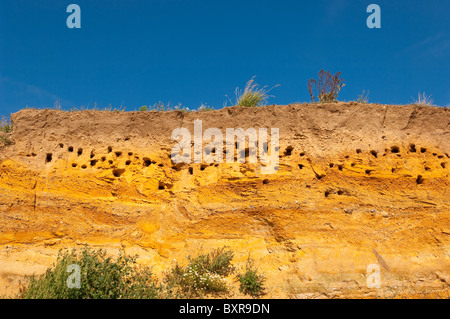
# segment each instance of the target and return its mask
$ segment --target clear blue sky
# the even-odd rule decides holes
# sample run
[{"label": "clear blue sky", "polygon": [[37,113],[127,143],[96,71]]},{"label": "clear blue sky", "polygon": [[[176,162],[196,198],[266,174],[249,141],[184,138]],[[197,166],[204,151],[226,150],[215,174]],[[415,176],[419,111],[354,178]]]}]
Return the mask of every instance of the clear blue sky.
[{"label": "clear blue sky", "polygon": [[[344,101],[355,100],[362,90],[370,90],[369,101],[387,104],[409,104],[419,91],[432,95],[436,105],[450,106],[450,0],[444,0],[342,0],[278,1],[156,0],[139,1],[93,0],[44,0],[40,1],[0,0],[0,114],[8,115],[25,107],[52,107],[57,99],[64,109],[85,106],[125,106],[128,111],[160,101],[182,104],[190,108],[197,108],[202,102],[220,109],[237,86],[242,87],[254,75],[259,84],[271,86],[281,84],[270,92],[275,96],[269,100],[269,104],[284,104],[310,101],[306,83],[323,68],[333,72],[341,71],[348,85],[342,89],[339,99]],[[370,29],[366,27],[367,7],[372,2],[381,6],[382,29]],[[66,8],[71,2],[81,6],[81,29],[68,29]]]}]

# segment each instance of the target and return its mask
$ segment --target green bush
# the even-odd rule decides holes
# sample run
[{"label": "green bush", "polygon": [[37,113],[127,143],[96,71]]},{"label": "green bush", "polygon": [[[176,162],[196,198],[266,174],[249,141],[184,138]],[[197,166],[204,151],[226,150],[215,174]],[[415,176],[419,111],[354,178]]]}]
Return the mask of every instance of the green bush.
[{"label": "green bush", "polygon": [[265,290],[264,283],[265,279],[262,274],[258,274],[258,270],[253,266],[253,262],[249,259],[246,266],[246,271],[242,274],[238,274],[238,279],[240,283],[240,289],[239,287],[240,292],[253,297],[259,297],[265,294]]},{"label": "green bush", "polygon": [[[162,288],[153,280],[151,270],[146,267],[141,267],[133,266],[136,262],[137,256],[127,256],[122,254],[115,259],[106,256],[106,252],[101,249],[97,251],[85,247],[79,253],[75,250],[70,251],[60,251],[55,265],[47,270],[43,275],[30,277],[28,286],[22,293],[22,297],[26,299],[120,299],[159,298],[162,292]],[[69,288],[67,281],[71,273],[68,271],[68,266],[73,264],[79,265],[81,271],[80,278],[80,288]]]},{"label": "green bush", "polygon": [[148,109],[149,108],[145,105],[143,106],[141,106],[139,110],[140,111],[147,111]]},{"label": "green bush", "polygon": [[231,265],[231,261],[234,255],[232,251],[224,248],[220,248],[213,251],[208,254],[202,254],[192,258],[188,257],[189,262],[187,266],[182,267],[177,264],[167,273],[164,280],[172,294],[176,297],[186,298],[197,297],[201,297],[207,294],[218,294],[228,292],[228,288],[224,277],[232,273],[234,269]]},{"label": "green bush", "polygon": [[5,117],[2,117],[0,121],[0,132],[7,133],[13,132],[12,131],[13,127],[9,119]]}]

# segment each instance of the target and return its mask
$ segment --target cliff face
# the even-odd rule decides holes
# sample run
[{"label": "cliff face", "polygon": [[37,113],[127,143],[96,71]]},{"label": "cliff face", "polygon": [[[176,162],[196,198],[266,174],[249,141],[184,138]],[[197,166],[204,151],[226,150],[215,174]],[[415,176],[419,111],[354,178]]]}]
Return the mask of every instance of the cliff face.
[{"label": "cliff face", "polygon": [[[235,264],[244,265],[249,254],[267,278],[268,296],[273,298],[360,297],[448,297],[450,280],[450,138],[450,113],[448,108],[347,103],[277,106],[258,108],[233,107],[215,111],[193,112],[116,112],[96,111],[66,112],[55,110],[23,110],[11,116],[14,128],[10,138],[13,144],[0,149],[0,296],[14,292],[22,275],[42,272],[54,261],[59,248],[74,247],[87,243],[116,253],[121,249],[130,254],[139,254],[139,263],[153,265],[157,274],[189,254],[226,245],[235,251]],[[202,120],[203,131],[213,127],[225,132],[227,128],[279,128],[279,169],[275,174],[260,175],[257,163],[174,164],[169,156],[176,141],[170,140],[173,130],[182,126],[193,133],[195,119]],[[377,264],[381,271],[381,289],[367,288],[367,266]]]}]

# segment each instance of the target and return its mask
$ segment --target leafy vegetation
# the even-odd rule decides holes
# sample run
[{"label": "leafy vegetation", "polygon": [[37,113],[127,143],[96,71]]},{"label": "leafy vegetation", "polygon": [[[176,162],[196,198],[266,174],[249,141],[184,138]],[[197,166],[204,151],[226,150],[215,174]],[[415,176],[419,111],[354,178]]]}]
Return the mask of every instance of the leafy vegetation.
[{"label": "leafy vegetation", "polygon": [[[22,297],[26,299],[106,299],[157,298],[161,296],[162,289],[152,277],[151,269],[144,267],[139,267],[135,266],[137,256],[131,256],[121,255],[115,259],[106,256],[105,250],[95,250],[85,247],[79,253],[75,250],[69,251],[60,251],[56,262],[54,266],[49,268],[43,275],[37,277],[33,276],[29,278],[29,285],[22,293]],[[69,288],[68,281],[70,274],[67,272],[69,265],[78,265],[81,271],[79,288]]]},{"label": "leafy vegetation", "polygon": [[238,275],[238,278],[240,285],[239,291],[243,293],[249,295],[253,297],[259,297],[265,294],[265,290],[264,283],[265,279],[263,275],[258,273],[258,270],[253,266],[253,261],[249,258],[247,262],[246,269],[244,273]]},{"label": "leafy vegetation", "polygon": [[325,72],[322,68],[318,75],[318,80],[312,79],[308,80],[308,89],[312,100],[314,103],[316,98],[315,94],[316,92],[319,102],[332,102],[337,101],[337,98],[340,91],[345,85],[345,80],[341,78],[341,73],[337,72],[334,76],[328,71]]},{"label": "leafy vegetation", "polygon": [[196,297],[200,297],[209,294],[219,294],[227,293],[229,289],[224,277],[228,275],[234,270],[231,265],[231,261],[234,255],[232,251],[225,248],[220,248],[209,253],[199,255],[193,258],[188,257],[189,262],[187,266],[183,267],[177,264],[167,273],[164,280],[172,294],[177,297],[185,297],[189,298]]}]

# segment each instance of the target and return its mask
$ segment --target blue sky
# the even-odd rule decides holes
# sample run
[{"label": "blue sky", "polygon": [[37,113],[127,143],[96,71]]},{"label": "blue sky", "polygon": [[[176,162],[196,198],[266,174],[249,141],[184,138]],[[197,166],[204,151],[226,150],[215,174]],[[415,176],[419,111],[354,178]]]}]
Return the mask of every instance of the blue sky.
[{"label": "blue sky", "polygon": [[[46,0],[40,1],[0,0],[0,114],[8,115],[25,107],[52,107],[58,99],[63,109],[97,105],[102,108],[111,105],[132,110],[161,101],[165,103],[180,103],[192,109],[203,103],[218,108],[222,107],[228,96],[233,97],[235,88],[243,86],[253,75],[259,84],[268,86],[281,85],[272,90],[269,104],[285,104],[310,101],[306,81],[317,76],[319,69],[342,72],[346,85],[339,96],[340,101],[356,100],[363,90],[370,91],[369,101],[387,104],[409,104],[421,91],[431,95],[436,105],[450,106],[449,74],[450,68],[450,0],[390,0],[386,1],[376,0],[257,1],[177,0],[118,1],[112,0]],[[373,2],[381,6],[382,29],[370,29],[366,26],[367,6]],[[74,2],[81,7],[81,29],[68,29],[66,7]]]}]

